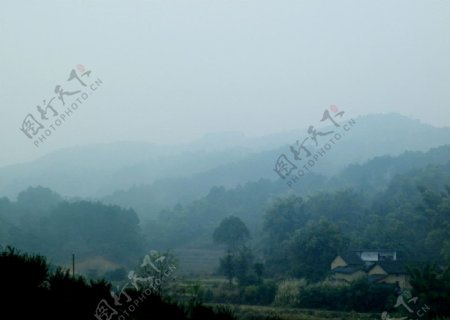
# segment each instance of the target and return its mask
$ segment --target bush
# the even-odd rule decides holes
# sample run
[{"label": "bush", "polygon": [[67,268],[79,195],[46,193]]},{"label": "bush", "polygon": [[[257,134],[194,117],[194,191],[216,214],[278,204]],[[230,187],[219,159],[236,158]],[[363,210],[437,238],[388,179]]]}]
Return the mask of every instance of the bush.
[{"label": "bush", "polygon": [[395,300],[395,286],[383,284],[371,284],[365,279],[358,280],[349,285],[342,285],[326,281],[313,284],[307,284],[304,279],[301,280],[290,280],[282,282],[279,286],[275,299],[275,305],[281,306],[320,309],[365,312],[380,312],[389,308]]},{"label": "bush", "polygon": [[230,286],[227,284],[223,284],[217,288],[212,288],[208,289],[203,292],[203,298],[205,302],[212,303],[241,304],[266,305],[273,303],[277,289],[277,285],[272,281],[265,281],[257,285],[253,284],[252,285],[236,287],[237,286]]},{"label": "bush", "polygon": [[252,285],[245,287],[241,289],[241,303],[247,304],[260,305],[268,305],[272,303],[275,297],[277,289],[276,283],[268,281],[259,285]]},{"label": "bush", "polygon": [[304,279],[296,280],[298,279],[292,279],[290,280],[286,280],[279,284],[274,300],[275,305],[281,306],[294,307],[299,306],[299,302],[300,290],[306,287],[307,281]]},{"label": "bush", "polygon": [[299,296],[299,307],[308,308],[317,308],[334,310],[365,312],[381,312],[391,305],[396,295],[396,288],[394,285],[380,284],[373,284],[368,282],[367,279],[362,279],[347,285],[337,285],[332,283],[326,282],[309,285],[302,289]]}]

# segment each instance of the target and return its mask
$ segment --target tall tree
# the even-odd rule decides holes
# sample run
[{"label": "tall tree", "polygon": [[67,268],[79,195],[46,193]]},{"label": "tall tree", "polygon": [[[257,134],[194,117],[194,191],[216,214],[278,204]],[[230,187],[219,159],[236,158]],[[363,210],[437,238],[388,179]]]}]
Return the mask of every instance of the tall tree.
[{"label": "tall tree", "polygon": [[348,245],[348,239],[343,236],[339,228],[326,220],[322,220],[309,228],[296,232],[289,242],[289,248],[291,271],[292,275],[300,278],[303,277],[313,281],[317,281],[323,279],[329,270],[330,262],[335,258],[338,253],[346,249]]},{"label": "tall tree", "polygon": [[248,229],[239,217],[231,216],[222,220],[219,226],[215,230],[213,234],[213,238],[215,243],[222,244],[226,244],[228,248],[231,252],[235,252],[240,246],[244,245],[246,241],[250,238],[250,233]]},{"label": "tall tree", "polygon": [[220,265],[219,269],[221,273],[222,273],[226,276],[231,286],[233,279],[235,276],[235,272],[234,257],[230,251],[227,251],[227,253],[224,257],[220,259]]}]

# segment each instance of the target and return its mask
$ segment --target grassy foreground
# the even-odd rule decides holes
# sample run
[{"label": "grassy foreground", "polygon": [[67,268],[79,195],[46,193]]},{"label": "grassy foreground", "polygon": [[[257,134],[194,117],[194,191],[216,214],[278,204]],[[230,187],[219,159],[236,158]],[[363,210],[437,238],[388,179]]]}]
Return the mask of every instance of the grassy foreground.
[{"label": "grassy foreground", "polygon": [[[287,308],[273,307],[242,305],[237,306],[230,306],[240,320],[323,320],[343,319],[350,320],[357,320],[355,319],[369,320],[380,319],[380,314],[332,311],[309,309]],[[214,306],[226,306],[222,305],[214,304]]]}]

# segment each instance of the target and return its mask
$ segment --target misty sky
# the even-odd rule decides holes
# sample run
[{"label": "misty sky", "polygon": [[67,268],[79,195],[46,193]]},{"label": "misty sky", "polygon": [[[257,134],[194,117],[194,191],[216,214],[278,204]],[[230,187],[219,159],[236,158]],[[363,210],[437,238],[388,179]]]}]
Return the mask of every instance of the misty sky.
[{"label": "misty sky", "polygon": [[[324,109],[333,103],[353,117],[363,114],[397,112],[437,126],[450,126],[450,1],[374,0],[368,1],[234,0],[64,1],[2,0],[0,6],[0,122],[1,142],[0,165],[30,160],[59,148],[105,142],[132,140],[160,143],[182,143],[196,139],[209,132],[238,131],[254,136],[302,128],[319,120]],[[62,125],[38,149],[19,129],[26,115],[36,112],[36,106],[54,95],[55,86],[66,81],[71,70],[80,63],[93,72],[90,77],[101,78],[103,85]]]}]

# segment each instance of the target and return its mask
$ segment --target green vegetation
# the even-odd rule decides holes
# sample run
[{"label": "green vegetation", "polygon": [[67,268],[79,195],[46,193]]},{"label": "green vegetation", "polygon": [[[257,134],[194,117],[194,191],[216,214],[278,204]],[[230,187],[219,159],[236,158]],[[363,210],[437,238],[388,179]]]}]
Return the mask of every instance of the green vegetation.
[{"label": "green vegetation", "polygon": [[14,313],[16,319],[65,319],[69,320],[90,319],[96,319],[96,315],[106,318],[96,311],[102,300],[117,313],[113,314],[110,308],[107,315],[127,317],[134,320],[147,319],[213,320],[231,320],[236,319],[231,310],[221,307],[207,307],[198,302],[187,304],[181,304],[173,301],[154,291],[147,292],[128,289],[123,293],[118,295],[117,301],[110,295],[111,285],[104,281],[89,281],[79,276],[72,276],[69,272],[59,268],[52,272],[44,257],[38,256],[21,254],[10,247],[0,253],[0,279],[3,290],[8,293],[2,297],[2,315]]},{"label": "green vegetation", "polygon": [[145,251],[145,241],[139,226],[139,220],[134,210],[126,210],[116,206],[107,206],[98,202],[79,201],[73,202],[64,201],[50,190],[42,187],[30,188],[19,194],[17,202],[11,202],[6,198],[0,199],[0,219],[5,220],[4,226],[5,232],[0,233],[0,243],[10,244],[30,252],[36,252],[50,257],[58,263],[67,263],[73,253],[77,254],[77,259],[84,260],[99,256],[115,263],[127,266],[135,262]]},{"label": "green vegetation", "polygon": [[[43,255],[55,263],[70,266],[72,253],[76,255],[77,271],[88,278],[72,277],[68,272],[50,265],[40,256],[21,255],[8,249],[2,253],[1,275],[11,292],[11,299],[17,299],[22,293],[32,309],[41,306],[50,318],[81,303],[78,316],[92,312],[93,304],[110,291],[111,286],[101,278],[120,286],[131,278],[130,269],[138,270],[156,279],[162,280],[161,271],[137,264],[152,249],[174,252],[156,256],[169,264],[176,264],[180,278],[169,285],[158,286],[151,304],[173,311],[173,317],[181,319],[213,319],[217,316],[231,317],[229,310],[205,307],[204,303],[220,304],[272,306],[277,308],[318,309],[334,311],[388,313],[402,315],[393,307],[399,294],[397,286],[375,283],[364,279],[345,285],[330,281],[330,263],[339,254],[353,248],[383,248],[395,250],[399,259],[409,266],[413,294],[429,307],[428,318],[449,316],[450,275],[450,148],[442,147],[426,154],[407,153],[396,158],[386,157],[376,158],[361,166],[352,166],[325,183],[312,174],[294,190],[287,190],[281,181],[262,180],[234,188],[213,187],[207,196],[193,202],[161,211],[159,217],[142,223],[134,210],[83,200],[67,200],[49,189],[41,187],[29,188],[19,194],[16,201],[0,198],[0,245],[11,245],[27,252]],[[266,319],[308,317],[304,314],[253,314],[254,309],[243,307],[234,313],[244,319]],[[143,306],[136,315],[137,319],[150,313],[150,307]],[[191,283],[192,279],[211,277],[215,280]],[[61,309],[48,310],[49,303],[60,303]],[[427,165],[427,155],[431,160],[442,164]],[[131,289],[129,295],[134,297],[140,293]],[[198,271],[197,278],[192,277],[192,271]]]},{"label": "green vegetation", "polygon": [[225,218],[215,230],[213,236],[214,242],[220,244],[227,244],[228,250],[234,252],[246,242],[250,236],[249,231],[240,218],[233,216]]}]

